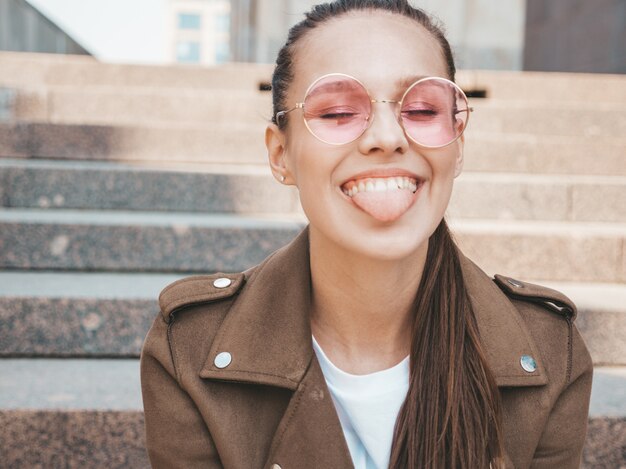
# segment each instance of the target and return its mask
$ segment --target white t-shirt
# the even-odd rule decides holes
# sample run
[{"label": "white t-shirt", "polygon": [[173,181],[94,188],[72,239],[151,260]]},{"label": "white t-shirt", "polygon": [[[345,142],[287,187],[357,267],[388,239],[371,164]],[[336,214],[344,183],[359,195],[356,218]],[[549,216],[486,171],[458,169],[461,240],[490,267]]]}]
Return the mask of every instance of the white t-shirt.
[{"label": "white t-shirt", "polygon": [[353,462],[356,469],[388,469],[394,426],[399,410],[406,397],[409,384],[409,356],[396,365],[388,369],[365,375],[355,375],[346,373],[331,363],[313,336],[313,346],[337,411]]}]

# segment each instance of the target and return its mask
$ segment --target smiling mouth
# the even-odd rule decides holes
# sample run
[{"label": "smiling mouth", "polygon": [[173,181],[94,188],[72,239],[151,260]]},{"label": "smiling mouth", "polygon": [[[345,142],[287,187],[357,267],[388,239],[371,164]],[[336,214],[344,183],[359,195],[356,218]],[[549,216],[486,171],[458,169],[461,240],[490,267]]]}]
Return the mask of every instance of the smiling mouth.
[{"label": "smiling mouth", "polygon": [[406,213],[415,202],[417,198],[417,193],[423,185],[423,181],[408,176],[395,176],[391,177],[370,177],[351,180],[341,186],[342,191],[356,207],[381,222],[391,222],[396,220]]},{"label": "smiling mouth", "polygon": [[364,178],[356,180],[350,180],[342,185],[342,190],[345,195],[352,197],[359,193],[380,192],[384,192],[400,190],[410,190],[413,194],[418,189],[418,181],[414,178],[403,176],[395,176],[393,177]]}]

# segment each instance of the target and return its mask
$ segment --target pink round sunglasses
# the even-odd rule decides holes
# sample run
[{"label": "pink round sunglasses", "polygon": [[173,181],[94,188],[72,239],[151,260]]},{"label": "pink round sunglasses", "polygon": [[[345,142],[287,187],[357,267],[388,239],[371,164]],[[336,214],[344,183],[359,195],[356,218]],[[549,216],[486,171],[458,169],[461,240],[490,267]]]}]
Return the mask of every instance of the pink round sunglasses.
[{"label": "pink round sunglasses", "polygon": [[322,142],[333,145],[347,144],[357,139],[369,128],[374,118],[372,106],[375,102],[396,104],[396,116],[406,135],[417,144],[429,148],[438,148],[446,146],[457,140],[466,128],[470,112],[474,110],[469,106],[466,95],[453,81],[439,77],[429,77],[421,78],[409,85],[400,100],[373,100],[364,85],[354,77],[340,73],[331,73],[318,78],[308,87],[303,100],[290,109],[276,113],[277,123],[287,114],[297,109],[302,109],[305,124],[310,133]]}]

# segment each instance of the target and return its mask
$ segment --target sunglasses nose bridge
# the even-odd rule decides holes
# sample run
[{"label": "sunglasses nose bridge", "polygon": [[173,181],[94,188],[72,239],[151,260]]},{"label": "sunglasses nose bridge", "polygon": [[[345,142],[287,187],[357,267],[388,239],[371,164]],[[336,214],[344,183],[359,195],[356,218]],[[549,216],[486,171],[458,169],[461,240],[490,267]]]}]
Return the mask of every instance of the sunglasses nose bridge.
[{"label": "sunglasses nose bridge", "polygon": [[[393,104],[393,112],[397,122],[399,123],[402,128],[404,127],[400,118],[399,112],[398,111],[401,101],[397,100],[385,99],[376,100],[378,99],[370,99],[372,104],[378,103],[383,104]],[[375,115],[374,107],[372,105],[370,112],[370,117],[369,121],[370,125]]]},{"label": "sunglasses nose bridge", "polygon": [[378,103],[385,104],[397,104],[401,101],[395,100],[382,99],[380,100],[372,99],[370,100],[372,104]]},{"label": "sunglasses nose bridge", "polygon": [[[406,136],[406,131],[399,112],[399,106],[402,102],[400,100],[382,99],[370,99],[372,104],[378,103],[383,104],[392,104],[392,112],[395,119],[395,123],[399,126],[401,130],[400,132]],[[370,112],[367,118],[367,124],[365,129],[363,129],[363,133],[370,129],[377,115],[381,111],[375,112],[373,104],[370,109]]]},{"label": "sunglasses nose bridge", "polygon": [[[394,104],[393,108],[394,112],[396,115],[397,118],[398,116],[398,111],[397,113],[398,104],[401,102],[397,100],[381,99],[382,100],[370,99],[371,103],[374,104],[378,103],[383,104]],[[370,112],[372,114],[374,114],[374,110],[372,105]]]}]

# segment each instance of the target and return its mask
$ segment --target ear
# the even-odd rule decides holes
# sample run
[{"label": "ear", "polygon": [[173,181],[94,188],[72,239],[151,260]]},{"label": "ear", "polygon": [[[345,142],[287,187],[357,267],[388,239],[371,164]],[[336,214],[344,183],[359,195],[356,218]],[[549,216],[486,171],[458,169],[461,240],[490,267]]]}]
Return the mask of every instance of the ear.
[{"label": "ear", "polygon": [[458,146],[458,154],[455,161],[455,169],[454,178],[458,177],[461,173],[463,168],[464,160],[464,134],[463,133],[456,143]]},{"label": "ear", "polygon": [[265,143],[268,153],[268,158],[272,173],[277,180],[284,184],[288,184],[288,180],[290,175],[287,167],[286,150],[286,144],[285,133],[279,129],[277,125],[271,122],[267,127],[265,133]]}]

